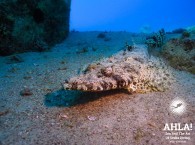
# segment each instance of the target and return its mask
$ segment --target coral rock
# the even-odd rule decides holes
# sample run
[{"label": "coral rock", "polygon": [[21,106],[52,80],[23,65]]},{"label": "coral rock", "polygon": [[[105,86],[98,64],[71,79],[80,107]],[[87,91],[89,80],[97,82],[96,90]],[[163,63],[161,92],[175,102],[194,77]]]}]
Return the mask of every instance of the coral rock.
[{"label": "coral rock", "polygon": [[[110,58],[106,58],[97,63],[93,69],[89,69],[87,66],[87,71],[79,76],[78,77],[74,77],[67,81],[63,85],[65,89],[70,90],[93,91],[103,91],[115,89],[126,89],[130,92],[136,92],[145,93],[151,91],[163,91],[168,88],[170,84],[173,80],[171,69],[160,59],[152,56],[149,58],[147,50],[145,46],[139,45],[140,46],[135,46],[134,51],[128,52],[124,55],[122,50],[118,53]],[[112,57],[112,61],[110,61],[111,59]]]},{"label": "coral rock", "polygon": [[20,53],[30,51],[46,51],[53,46],[58,43],[64,40],[68,36],[69,30],[69,20],[70,8],[71,0],[56,0],[58,1],[52,0],[1,0],[0,3],[0,56],[10,55],[16,53]]},{"label": "coral rock", "polygon": [[167,42],[162,48],[161,52],[163,57],[165,57],[169,62],[171,66],[177,69],[181,70],[185,70],[191,72],[193,75],[194,73],[193,67],[194,69],[195,67],[195,40],[193,39],[189,39],[189,38],[187,39],[172,39]]}]

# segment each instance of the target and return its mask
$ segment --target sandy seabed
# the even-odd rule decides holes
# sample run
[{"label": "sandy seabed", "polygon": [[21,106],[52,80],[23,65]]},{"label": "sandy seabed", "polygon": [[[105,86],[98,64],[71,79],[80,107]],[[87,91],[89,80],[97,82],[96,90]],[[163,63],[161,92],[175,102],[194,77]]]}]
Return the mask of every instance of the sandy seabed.
[{"label": "sandy seabed", "polygon": [[[175,82],[170,85],[170,89],[164,92],[155,92],[144,94],[130,94],[124,90],[116,90],[96,93],[92,93],[62,90],[62,82],[67,79],[77,75],[81,73],[84,67],[93,62],[112,55],[123,49],[126,42],[129,44],[142,44],[144,41],[141,35],[124,32],[111,32],[105,33],[106,38],[96,38],[100,32],[72,32],[67,40],[62,43],[55,46],[51,51],[47,52],[37,53],[33,52],[18,54],[24,61],[20,63],[8,63],[11,57],[0,57],[0,145],[58,145],[135,145],[159,145],[176,144],[194,145],[195,141],[195,133],[194,129],[195,117],[195,76],[183,71],[174,70]],[[167,132],[178,132],[176,131],[165,131],[163,130],[166,123],[193,123],[193,128],[189,131],[179,131],[189,133],[188,138],[180,139],[175,139],[171,136],[172,139],[167,139]],[[185,113],[179,116],[170,112],[170,103],[176,98],[182,98],[187,104]],[[26,89],[30,90],[31,95],[22,95],[21,91]]]}]

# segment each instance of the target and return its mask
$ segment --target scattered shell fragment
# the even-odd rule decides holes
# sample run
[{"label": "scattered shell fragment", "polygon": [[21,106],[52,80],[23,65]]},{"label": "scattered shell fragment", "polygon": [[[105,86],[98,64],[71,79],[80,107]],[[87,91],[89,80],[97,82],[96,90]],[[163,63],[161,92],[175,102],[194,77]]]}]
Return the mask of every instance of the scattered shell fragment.
[{"label": "scattered shell fragment", "polygon": [[0,112],[0,116],[1,116],[5,115],[9,113],[9,110],[4,111]]},{"label": "scattered shell fragment", "polygon": [[68,119],[69,117],[68,116],[64,114],[60,114],[59,117],[60,118]]},{"label": "scattered shell fragment", "polygon": [[96,119],[96,117],[92,116],[87,116],[87,118],[91,121],[95,121]]},{"label": "scattered shell fragment", "polygon": [[33,95],[33,94],[29,88],[24,88],[20,93],[21,96],[28,96]]}]

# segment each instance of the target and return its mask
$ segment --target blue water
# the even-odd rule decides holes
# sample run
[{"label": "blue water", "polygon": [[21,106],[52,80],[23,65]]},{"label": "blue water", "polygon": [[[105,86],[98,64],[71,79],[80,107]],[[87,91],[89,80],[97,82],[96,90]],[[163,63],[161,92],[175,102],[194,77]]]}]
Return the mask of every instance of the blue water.
[{"label": "blue water", "polygon": [[82,2],[79,0],[73,0],[71,6],[71,10],[70,25],[71,29],[75,29],[80,31],[99,30],[103,30],[101,31],[107,30],[118,31],[125,30],[133,32],[140,32],[143,27],[147,27],[151,31],[156,31],[164,27],[166,31],[170,31],[176,28],[187,27],[195,24],[195,8],[194,10],[195,0],[119,0],[91,0],[93,1],[86,0],[82,0]]}]

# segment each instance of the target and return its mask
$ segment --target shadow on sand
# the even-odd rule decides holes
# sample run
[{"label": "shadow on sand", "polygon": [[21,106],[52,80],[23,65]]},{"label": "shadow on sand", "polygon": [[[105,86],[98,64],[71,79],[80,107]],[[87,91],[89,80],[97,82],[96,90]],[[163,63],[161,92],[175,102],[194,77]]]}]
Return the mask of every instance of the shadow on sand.
[{"label": "shadow on sand", "polygon": [[115,90],[99,92],[85,92],[75,91],[65,90],[61,89],[54,92],[50,93],[46,95],[45,94],[44,104],[48,107],[69,107],[81,104],[86,104],[84,103],[90,102],[105,96],[114,94],[123,92],[128,93],[124,90]]}]

